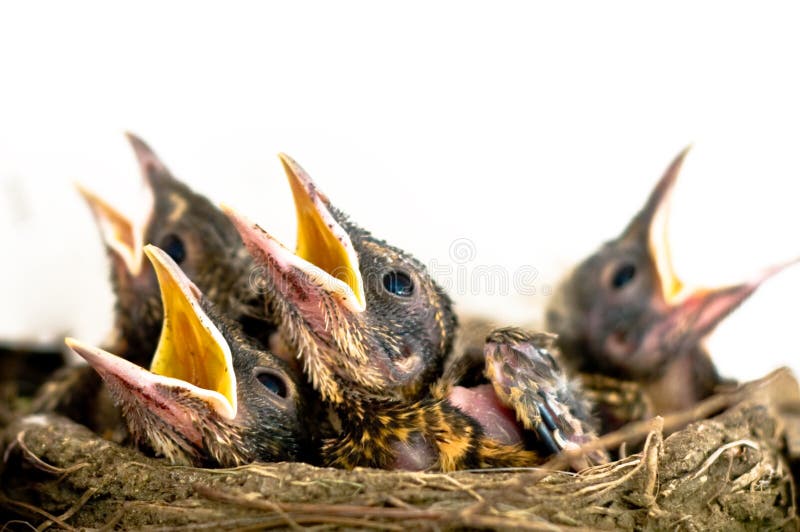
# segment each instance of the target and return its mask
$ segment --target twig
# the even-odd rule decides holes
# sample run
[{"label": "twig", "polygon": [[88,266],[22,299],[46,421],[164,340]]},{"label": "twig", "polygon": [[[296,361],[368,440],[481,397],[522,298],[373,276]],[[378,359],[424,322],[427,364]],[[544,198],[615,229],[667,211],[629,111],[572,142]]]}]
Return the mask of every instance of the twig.
[{"label": "twig", "polygon": [[285,520],[285,524],[294,530],[302,530],[302,527],[288,514],[281,508],[276,504],[266,499],[262,499],[262,502],[280,517]]},{"label": "twig", "polygon": [[[89,465],[88,463],[81,463],[75,464],[67,468],[62,468],[49,464],[45,462],[29,449],[24,440],[25,431],[22,431],[17,434],[15,441],[16,445],[21,449],[25,458],[40,470],[53,474],[60,474],[59,481],[67,475],[73,472]],[[11,449],[15,445],[10,445],[7,451]]]},{"label": "twig", "polygon": [[231,493],[217,490],[201,485],[195,485],[194,488],[200,495],[209,499],[255,509],[274,511],[273,504],[286,512],[296,513],[323,514],[350,517],[376,517],[392,519],[440,519],[445,516],[444,512],[425,510],[410,510],[399,508],[384,508],[356,505],[319,504],[305,503],[280,503],[261,500],[253,500],[237,496]]},{"label": "twig", "polygon": [[4,496],[0,495],[0,499],[4,504],[8,504],[22,508],[34,513],[42,516],[65,529],[69,531],[77,530],[57,517],[44,510],[33,505],[24,502],[12,500]]},{"label": "twig", "polygon": [[449,475],[442,475],[441,477],[447,481],[451,483],[457,488],[469,494],[479,502],[484,502],[484,498],[476,492],[475,492],[473,488],[465,486]]},{"label": "twig", "polygon": [[390,504],[396,507],[400,508],[409,509],[413,509],[414,507],[401,499],[393,495],[385,495],[385,501]]},{"label": "twig", "polygon": [[662,417],[656,417],[646,421],[632,423],[617,431],[608,434],[581,446],[578,450],[563,451],[546,462],[541,466],[542,474],[533,476],[540,479],[552,473],[553,470],[559,470],[567,466],[575,455],[587,454],[600,449],[608,449],[616,447],[623,441],[637,440],[642,436],[650,435],[654,430],[663,429],[664,423]]},{"label": "twig", "polygon": [[741,439],[721,446],[705,461],[701,467],[691,478],[693,480],[697,478],[711,466],[721,455],[723,453],[729,449],[744,445],[752,448],[756,450],[760,450],[759,445],[751,440]]},{"label": "twig", "polygon": [[[86,490],[86,491],[76,503],[69,509],[58,517],[61,520],[65,522],[69,519],[80,509],[85,505],[88,501],[100,488],[100,486],[96,486]],[[42,532],[51,526],[54,523],[51,521],[46,521],[37,528],[37,532]]]},{"label": "twig", "polygon": [[[162,527],[146,527],[147,532],[171,532],[177,530],[216,530],[224,528],[233,528],[238,532],[262,530],[285,527],[287,523],[281,517],[264,516],[211,521],[204,523],[193,523],[185,525]],[[362,519],[323,515],[319,516],[300,516],[292,517],[298,525],[328,524],[339,525],[345,527],[352,527],[389,530],[404,531],[406,527]]]},{"label": "twig", "polygon": [[[595,495],[597,497],[620,485],[621,485],[631,478],[641,469],[647,465],[646,461],[640,460],[636,467],[616,480],[593,485],[574,492],[575,497],[597,491]],[[646,456],[651,452],[652,440],[661,434],[654,431],[653,430],[648,437],[645,444],[644,455]]]},{"label": "twig", "polygon": [[646,448],[645,453],[645,469],[646,475],[643,490],[643,497],[648,507],[653,507],[656,502],[656,497],[658,474],[658,461],[662,450],[663,442],[663,432],[654,432],[656,443]]},{"label": "twig", "polygon": [[635,444],[654,430],[654,423],[663,423],[661,431],[672,432],[690,423],[707,418],[717,412],[737,404],[756,391],[765,388],[775,381],[785,376],[788,370],[784,368],[779,368],[761,379],[743,385],[733,391],[720,393],[710,397],[685,410],[663,416],[662,421],[657,421],[659,416],[648,420],[632,422],[615,431],[611,432],[583,445],[579,449],[563,452],[542,465],[541,469],[545,470],[562,469],[567,466],[571,457],[576,455],[587,454],[600,449],[608,450],[616,448],[623,444]]},{"label": "twig", "polygon": [[99,528],[98,532],[104,532],[112,530],[116,527],[117,523],[122,520],[128,510],[127,505],[123,504],[119,510],[113,515],[109,521],[105,523]]},{"label": "twig", "polygon": [[580,527],[576,527],[552,524],[545,521],[532,521],[529,519],[508,518],[499,516],[483,515],[470,515],[464,517],[461,524],[466,527],[473,528],[506,529],[512,529],[536,531],[590,531],[595,529]]},{"label": "twig", "polygon": [[547,474],[558,473],[570,476],[577,476],[577,473],[570,471],[566,471],[560,470],[556,471],[539,467],[500,467],[496,468],[470,469],[459,470],[458,473],[468,473],[488,475],[488,474],[505,473],[513,473],[542,472]]},{"label": "twig", "polygon": [[35,531],[36,529],[32,524],[26,521],[22,520],[12,520],[5,523],[1,529],[0,527],[0,532],[4,532],[9,529],[11,524],[17,524],[24,525]]}]

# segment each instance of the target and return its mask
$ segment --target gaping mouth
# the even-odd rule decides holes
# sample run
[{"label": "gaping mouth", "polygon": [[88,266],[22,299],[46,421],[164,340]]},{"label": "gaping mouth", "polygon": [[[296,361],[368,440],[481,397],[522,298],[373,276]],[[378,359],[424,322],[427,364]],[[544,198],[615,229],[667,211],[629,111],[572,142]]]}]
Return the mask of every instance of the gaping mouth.
[{"label": "gaping mouth", "polygon": [[130,274],[135,277],[140,274],[143,264],[143,252],[145,232],[153,215],[155,200],[155,187],[152,177],[154,172],[166,172],[165,168],[151,149],[141,139],[130,133],[125,133],[135,153],[143,178],[143,209],[140,216],[135,218],[127,216],[88,189],[78,184],[77,188],[88,204],[96,220],[106,246],[118,256]]},{"label": "gaping mouth", "polygon": [[[798,258],[784,263],[770,267],[759,273],[748,281],[738,284],[717,288],[700,288],[688,291],[681,301],[670,307],[664,321],[663,334],[676,338],[683,338],[690,342],[695,342],[706,336],[723,320],[753,294],[763,283],[788,267],[798,262]],[[648,337],[659,334],[657,329],[645,337],[645,341],[662,341]]]},{"label": "gaping mouth", "polygon": [[65,340],[70,348],[90,363],[109,385],[114,394],[140,409],[148,409],[197,445],[201,445],[201,435],[196,425],[199,413],[193,411],[192,401],[185,400],[190,397],[200,400],[224,419],[233,419],[237,412],[237,386],[230,348],[220,332],[201,308],[199,291],[164,252],[153,246],[147,246],[143,250],[153,264],[159,280],[164,307],[164,324],[159,344],[149,371],[113,354],[70,338]]},{"label": "gaping mouth", "polygon": [[690,147],[687,147],[673,160],[656,186],[644,207],[626,230],[626,235],[630,238],[639,240],[646,239],[646,245],[660,281],[662,299],[668,304],[673,304],[687,297],[684,284],[677,275],[674,269],[668,235],[668,228],[669,212],[672,194],[679,174]]},{"label": "gaping mouth", "polygon": [[77,188],[88,204],[95,218],[106,246],[119,257],[131,275],[135,277],[140,273],[143,262],[143,224],[135,223],[130,218],[123,215],[116,209],[92,192],[78,184]]},{"label": "gaping mouth", "polygon": [[198,447],[202,446],[202,435],[195,424],[196,415],[191,412],[188,404],[176,401],[176,397],[187,395],[199,398],[218,411],[225,410],[224,402],[216,395],[182,380],[155,374],[118,356],[93,346],[78,341],[72,338],[66,338],[65,343],[77,354],[84,358],[106,382],[117,402],[140,410],[149,411]]},{"label": "gaping mouth", "polygon": [[[300,270],[330,297],[354,313],[363,312],[366,308],[364,285],[359,266],[359,260],[347,231],[337,222],[328,206],[327,198],[320,193],[304,170],[288,156],[281,153],[280,157],[287,175],[294,197],[298,223],[297,252],[293,253],[272,236],[257,225],[224,204],[221,208],[229,217],[239,232],[246,246],[254,256],[269,257],[264,262],[278,269],[281,277],[292,277],[291,267]],[[285,295],[291,297],[287,290]]]},{"label": "gaping mouth", "polygon": [[231,349],[219,330],[203,310],[200,303],[201,293],[166,253],[155,246],[149,245],[143,249],[154,267],[160,286],[164,313],[164,322],[160,339],[151,366],[151,371],[155,374],[188,382],[204,391],[205,396],[213,399],[223,417],[234,418],[237,412],[237,384],[233,364]]},{"label": "gaping mouth", "polygon": [[296,253],[299,257],[316,266],[333,277],[343,282],[352,292],[347,296],[352,299],[355,307],[362,310],[366,306],[363,283],[359,267],[358,259],[349,236],[332,215],[327,205],[329,201],[317,189],[305,170],[286,154],[279,154],[292,191],[295,203],[298,229]]},{"label": "gaping mouth", "polygon": [[687,147],[672,162],[650,196],[646,204],[624,233],[626,238],[634,239],[646,244],[661,289],[660,296],[668,311],[661,323],[643,338],[644,347],[643,352],[653,352],[665,341],[665,337],[678,338],[687,341],[696,341],[709,333],[728,315],[750,296],[762,283],[798,260],[794,260],[768,268],[747,282],[719,288],[692,287],[682,282],[674,270],[668,238],[668,217],[671,195],[689,148]]}]

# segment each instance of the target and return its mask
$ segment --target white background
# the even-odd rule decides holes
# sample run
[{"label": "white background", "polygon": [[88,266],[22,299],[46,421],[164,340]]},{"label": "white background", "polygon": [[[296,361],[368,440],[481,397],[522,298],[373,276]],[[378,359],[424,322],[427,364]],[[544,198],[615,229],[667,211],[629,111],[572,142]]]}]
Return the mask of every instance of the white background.
[{"label": "white background", "polygon": [[[688,143],[694,144],[674,197],[671,231],[676,268],[687,283],[714,285],[740,280],[769,264],[799,255],[800,101],[798,12],[777,3],[760,4],[672,2],[660,4],[591,2],[538,4],[509,2],[292,3],[5,3],[0,13],[0,337],[48,340],[67,333],[98,342],[109,329],[111,304],[105,259],[92,218],[71,185],[77,179],[126,209],[135,210],[140,177],[122,132],[130,129],[150,143],[176,175],[216,200],[232,204],[290,243],[295,238],[292,205],[276,153],[283,150],[301,162],[335,203],[376,234],[452,271],[438,276],[448,283],[479,266],[501,266],[510,276],[524,266],[537,268],[536,295],[454,288],[461,309],[478,310],[508,321],[536,319],[564,269],[619,232],[641,204],[673,156]],[[799,367],[797,339],[800,274],[797,267],[773,280],[716,331],[708,344],[728,375],[753,378],[782,363]],[[475,255],[466,263],[453,262],[451,252],[467,238]]]}]

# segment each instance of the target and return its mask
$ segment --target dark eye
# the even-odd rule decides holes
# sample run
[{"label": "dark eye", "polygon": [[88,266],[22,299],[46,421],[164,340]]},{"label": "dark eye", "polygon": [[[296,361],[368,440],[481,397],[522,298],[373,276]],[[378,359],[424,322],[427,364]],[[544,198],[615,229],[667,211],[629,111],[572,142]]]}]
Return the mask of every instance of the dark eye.
[{"label": "dark eye", "polygon": [[181,264],[186,259],[186,250],[183,242],[176,234],[168,234],[162,241],[159,247],[165,251],[177,264]]},{"label": "dark eye", "polygon": [[625,286],[635,278],[636,273],[636,269],[635,265],[628,263],[621,265],[615,272],[611,280],[612,287],[616,289],[620,289]]},{"label": "dark eye", "polygon": [[383,278],[383,287],[389,292],[397,296],[404,297],[410,297],[412,294],[414,289],[414,285],[413,281],[407,273],[400,271],[392,271],[385,274]]},{"label": "dark eye", "polygon": [[274,394],[282,398],[287,398],[287,385],[283,378],[276,374],[268,371],[262,371],[256,375],[259,382],[268,390]]}]

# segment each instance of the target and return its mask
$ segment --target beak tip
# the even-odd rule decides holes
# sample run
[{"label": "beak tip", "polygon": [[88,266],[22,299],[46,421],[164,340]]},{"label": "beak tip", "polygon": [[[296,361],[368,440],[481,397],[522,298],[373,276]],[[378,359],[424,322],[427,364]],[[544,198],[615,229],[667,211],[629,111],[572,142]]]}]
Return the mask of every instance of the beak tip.
[{"label": "beak tip", "polygon": [[103,203],[99,196],[93,192],[90,188],[84,185],[79,181],[73,181],[73,185],[77,191],[81,196],[87,203],[92,211],[94,212],[98,206],[99,206]]},{"label": "beak tip", "polygon": [[161,249],[156,246],[152,244],[146,244],[142,249],[142,251],[148,258],[152,263],[163,262],[163,256],[165,253]]},{"label": "beak tip", "polygon": [[687,157],[693,146],[694,145],[690,143],[680,151],[674,159],[669,168],[667,175],[671,176],[670,182],[671,181],[674,183],[677,179],[678,174]]},{"label": "beak tip", "polygon": [[248,218],[226,203],[221,203],[220,208],[225,215],[230,219],[234,226],[243,237],[244,235],[245,229],[256,225],[248,219]]},{"label": "beak tip", "polygon": [[144,179],[145,186],[151,190],[157,190],[157,183],[159,183],[170,180],[171,176],[167,168],[154,151],[146,142],[136,135],[126,130],[125,135],[133,151],[139,165],[141,173]]},{"label": "beak tip", "polygon": [[279,152],[278,157],[283,165],[285,170],[288,172],[297,173],[297,170],[300,168],[297,162],[290,156],[284,152]]},{"label": "beak tip", "polygon": [[311,189],[311,180],[304,168],[291,157],[284,152],[280,152],[278,156],[284,168],[287,177],[290,181],[294,192],[295,185],[299,185],[305,189]]},{"label": "beak tip", "polygon": [[791,259],[767,268],[761,272],[758,276],[749,283],[754,288],[756,288],[766,281],[800,262],[800,257],[796,257]]},{"label": "beak tip", "polygon": [[124,131],[124,135],[127,140],[132,146],[134,150],[138,152],[142,150],[150,151],[146,143],[137,135],[128,130]]},{"label": "beak tip", "polygon": [[79,181],[75,181],[74,180],[73,185],[75,188],[81,195],[86,196],[88,189]]}]

